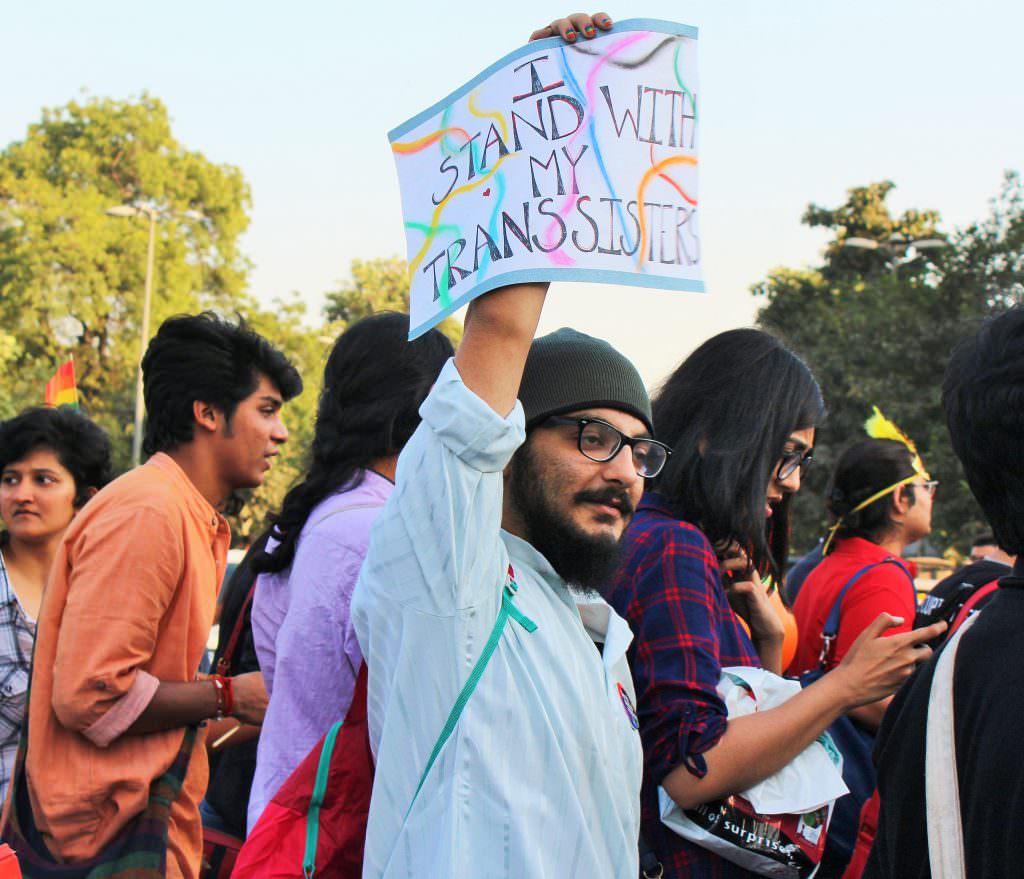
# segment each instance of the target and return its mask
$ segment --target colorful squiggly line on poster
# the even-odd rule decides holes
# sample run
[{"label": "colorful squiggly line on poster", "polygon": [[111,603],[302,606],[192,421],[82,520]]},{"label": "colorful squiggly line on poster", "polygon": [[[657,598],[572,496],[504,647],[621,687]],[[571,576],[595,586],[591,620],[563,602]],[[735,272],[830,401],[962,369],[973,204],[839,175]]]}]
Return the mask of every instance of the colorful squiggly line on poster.
[{"label": "colorful squiggly line on poster", "polygon": [[412,336],[418,335],[476,296],[502,285],[535,280],[592,281],[691,291],[703,291],[699,224],[697,31],[687,26],[648,19],[618,23],[612,32],[570,46],[556,39],[531,43],[501,59],[450,96],[389,133],[401,187],[409,263]]}]

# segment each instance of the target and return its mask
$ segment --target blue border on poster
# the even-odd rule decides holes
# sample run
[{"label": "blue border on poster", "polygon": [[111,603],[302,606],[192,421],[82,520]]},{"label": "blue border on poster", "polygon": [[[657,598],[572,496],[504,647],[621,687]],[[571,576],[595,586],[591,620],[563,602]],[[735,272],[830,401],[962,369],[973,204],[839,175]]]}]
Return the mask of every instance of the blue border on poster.
[{"label": "blue border on poster", "polygon": [[680,279],[643,275],[631,272],[546,266],[535,268],[514,270],[484,280],[427,320],[410,329],[409,339],[413,340],[427,331],[474,299],[499,287],[515,284],[552,281],[571,282],[591,282],[701,293],[706,292],[704,282],[700,280]]},{"label": "blue border on poster", "polygon": [[[574,44],[568,44],[558,36],[530,43],[508,54],[488,67],[474,78],[425,110],[390,131],[387,136],[391,143],[442,111],[445,107],[462,97],[495,72],[519,58],[550,48],[564,48]],[[597,36],[588,41],[583,41],[578,45],[586,45],[603,38],[612,37],[629,31],[649,31],[697,39],[699,31],[697,27],[657,19],[637,18],[614,23],[612,31],[599,31]]]}]

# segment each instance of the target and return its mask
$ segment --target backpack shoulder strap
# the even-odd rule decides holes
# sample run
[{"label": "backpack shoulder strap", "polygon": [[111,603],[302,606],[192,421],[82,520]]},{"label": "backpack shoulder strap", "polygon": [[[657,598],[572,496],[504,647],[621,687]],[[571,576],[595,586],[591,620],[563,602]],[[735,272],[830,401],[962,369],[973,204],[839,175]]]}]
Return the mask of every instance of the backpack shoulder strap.
[{"label": "backpack shoulder strap", "polygon": [[822,631],[822,647],[819,657],[819,667],[824,671],[828,656],[837,637],[840,623],[842,601],[849,589],[865,575],[872,570],[886,564],[896,565],[907,577],[913,589],[914,583],[913,577],[907,567],[893,555],[880,561],[872,563],[861,568],[846,582],[839,592],[834,601]]},{"label": "backpack shoulder strap", "polygon": [[962,879],[965,875],[964,844],[955,743],[954,676],[955,658],[962,637],[977,618],[972,618],[957,630],[949,640],[935,662],[927,709],[925,755],[925,804],[930,870],[934,879]]},{"label": "backpack shoulder strap", "polygon": [[[252,570],[253,558],[264,552],[270,535],[269,530],[259,537],[249,548],[229,582],[230,587],[235,585],[235,578],[244,573],[249,577],[249,583],[244,599],[239,607],[227,642],[217,660],[215,670],[218,674],[229,676],[231,672],[231,665],[240,639],[245,628],[246,615],[253,601],[258,577]],[[222,613],[226,608],[228,603],[226,597]]]},{"label": "backpack shoulder strap", "polygon": [[312,879],[314,874],[319,832],[319,817],[326,793],[332,756],[339,731],[343,725],[343,721],[338,721],[330,727],[325,737],[317,767],[314,785],[307,813],[305,846],[302,871],[305,879]]},{"label": "backpack shoulder strap", "polygon": [[245,625],[246,614],[253,600],[258,578],[254,577],[244,601],[237,616],[227,644],[217,664],[217,673],[223,675],[229,675],[232,661],[240,637]]},{"label": "backpack shoulder strap", "polygon": [[952,636],[966,621],[980,602],[995,592],[998,587],[999,580],[998,578],[977,588],[959,609],[948,630],[947,638]]},{"label": "backpack shoulder strap", "polygon": [[368,670],[365,661],[360,666],[350,706],[345,718],[333,724],[325,735],[319,758],[313,787],[306,816],[306,831],[302,873],[305,879],[313,879],[318,846],[320,825],[320,811],[325,802],[332,760],[338,736],[346,720],[352,723],[366,722],[366,694]]},{"label": "backpack shoulder strap", "polygon": [[[228,673],[222,670],[220,666],[228,667],[242,629],[245,614],[253,600],[258,576],[254,576],[249,592],[239,614],[224,654],[218,664],[218,671],[223,674]],[[361,509],[377,509],[382,507],[383,503],[356,503],[332,509],[316,521],[311,527],[315,528],[325,521],[341,513]],[[270,531],[267,536],[274,532]]]},{"label": "backpack shoulder strap", "polygon": [[324,515],[313,524],[314,528],[329,519],[339,514],[350,511],[360,509],[377,509],[383,507],[383,503],[359,503],[342,506],[334,509]]}]

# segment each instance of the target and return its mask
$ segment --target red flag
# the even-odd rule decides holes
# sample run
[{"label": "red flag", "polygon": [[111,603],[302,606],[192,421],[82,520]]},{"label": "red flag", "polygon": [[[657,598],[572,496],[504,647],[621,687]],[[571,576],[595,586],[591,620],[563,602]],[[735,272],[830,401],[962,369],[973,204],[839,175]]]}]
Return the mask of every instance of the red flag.
[{"label": "red flag", "polygon": [[45,391],[45,405],[55,407],[66,405],[78,408],[78,397],[74,369],[73,358],[69,360],[60,366],[55,374],[47,383]]}]

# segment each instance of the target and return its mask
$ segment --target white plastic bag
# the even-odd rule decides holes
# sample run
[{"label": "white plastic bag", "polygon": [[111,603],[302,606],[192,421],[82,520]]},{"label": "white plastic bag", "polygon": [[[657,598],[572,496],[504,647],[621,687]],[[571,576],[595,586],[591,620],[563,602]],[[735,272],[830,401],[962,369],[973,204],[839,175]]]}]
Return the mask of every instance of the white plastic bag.
[{"label": "white plastic bag", "polygon": [[[742,793],[757,812],[764,814],[801,813],[812,811],[835,800],[849,792],[842,778],[842,757],[827,736],[823,735],[778,772]],[[787,679],[763,669],[744,667],[723,668],[718,691],[726,706],[729,720],[777,707],[801,691],[800,681]]]},{"label": "white plastic bag", "polygon": [[[827,826],[835,800],[849,791],[841,776],[842,758],[826,732],[780,771],[741,794],[682,811],[663,789],[658,789],[662,822],[676,833],[734,863],[761,875],[794,879],[809,879],[816,871],[824,849]],[[743,667],[723,668],[718,690],[730,719],[777,707],[800,691],[800,682],[788,680],[762,669]]]}]

